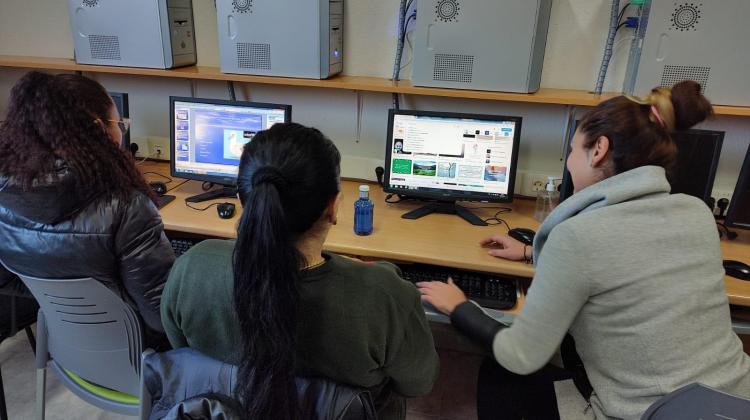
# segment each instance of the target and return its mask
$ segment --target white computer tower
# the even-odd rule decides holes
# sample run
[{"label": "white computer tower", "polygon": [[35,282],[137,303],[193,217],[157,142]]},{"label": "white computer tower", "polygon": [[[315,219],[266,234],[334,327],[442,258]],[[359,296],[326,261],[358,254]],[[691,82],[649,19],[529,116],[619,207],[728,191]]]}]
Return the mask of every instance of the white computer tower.
[{"label": "white computer tower", "polygon": [[323,79],[341,72],[343,68],[343,0],[216,0],[219,37],[221,70],[228,73]]},{"label": "white computer tower", "polygon": [[414,85],[421,86],[528,93],[538,90],[540,83],[552,0],[418,0],[414,48],[414,61],[412,79]]},{"label": "white computer tower", "polygon": [[704,0],[698,1],[650,0],[645,2],[641,12],[641,23],[632,46],[623,91],[638,95],[645,95],[655,86],[671,86],[682,80],[691,79],[700,83],[706,96],[715,104],[744,106],[750,105],[750,28],[747,21],[750,16],[750,0]]},{"label": "white computer tower", "polygon": [[74,43],[76,63],[165,69],[195,64],[196,60],[195,35],[192,4],[191,0],[68,0],[69,16]]}]

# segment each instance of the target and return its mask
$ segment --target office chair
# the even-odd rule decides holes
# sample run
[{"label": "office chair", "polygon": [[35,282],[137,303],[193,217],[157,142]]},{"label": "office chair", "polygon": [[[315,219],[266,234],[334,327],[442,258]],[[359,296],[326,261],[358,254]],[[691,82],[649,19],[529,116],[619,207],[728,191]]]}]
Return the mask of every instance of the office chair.
[{"label": "office chair", "polygon": [[678,389],[666,395],[651,405],[643,415],[640,420],[675,420],[698,419],[750,419],[750,400],[720,391],[699,383],[693,383]]},{"label": "office chair", "polygon": [[46,371],[49,366],[69,390],[85,401],[104,410],[132,416],[139,415],[140,402],[137,396],[140,391],[140,359],[142,351],[142,335],[140,323],[133,309],[118,296],[104,285],[92,278],[72,279],[42,279],[15,273],[37,299],[40,306],[37,319],[37,347],[36,356],[37,382],[35,416],[36,420],[44,420],[45,411]]}]

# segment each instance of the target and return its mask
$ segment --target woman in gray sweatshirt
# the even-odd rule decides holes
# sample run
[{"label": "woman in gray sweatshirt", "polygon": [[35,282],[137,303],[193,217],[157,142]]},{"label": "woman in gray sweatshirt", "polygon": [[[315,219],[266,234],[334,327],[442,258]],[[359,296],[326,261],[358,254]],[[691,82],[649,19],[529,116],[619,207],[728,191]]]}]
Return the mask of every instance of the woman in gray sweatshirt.
[{"label": "woman in gray sweatshirt", "polygon": [[[712,109],[696,82],[681,82],[672,89],[656,89],[644,100],[622,96],[605,101],[589,112],[579,124],[567,163],[575,188],[575,194],[556,208],[542,224],[532,247],[536,272],[525,303],[511,327],[505,328],[487,316],[454,285],[435,282],[419,284],[423,299],[450,316],[453,324],[461,331],[487,345],[502,368],[520,376],[543,370],[568,333],[573,337],[593,390],[589,400],[596,418],[636,419],[659,397],[690,383],[699,382],[733,394],[750,397],[750,358],[743,352],[741,342],[732,330],[728,302],[724,286],[721,250],[713,216],[702,200],[681,194],[671,195],[665,172],[676,158],[676,146],[668,133],[689,128],[712,114]],[[494,236],[492,255],[514,260],[532,257],[524,245],[506,236]],[[502,418],[518,418],[502,395],[497,396]]]}]

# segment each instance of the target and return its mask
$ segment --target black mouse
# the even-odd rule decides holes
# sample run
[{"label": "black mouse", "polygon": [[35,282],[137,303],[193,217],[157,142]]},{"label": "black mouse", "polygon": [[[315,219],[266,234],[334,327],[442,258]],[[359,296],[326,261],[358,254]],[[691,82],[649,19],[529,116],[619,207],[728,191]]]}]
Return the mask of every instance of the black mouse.
[{"label": "black mouse", "polygon": [[217,205],[217,211],[220,218],[225,219],[230,219],[234,216],[235,212],[235,204],[229,202],[225,202]]},{"label": "black mouse", "polygon": [[750,281],[750,266],[742,262],[733,260],[724,260],[723,265],[725,269],[726,275],[739,279],[744,280]]},{"label": "black mouse", "polygon": [[508,235],[513,238],[527,245],[533,245],[534,235],[535,237],[535,231],[527,228],[515,228],[508,231]]},{"label": "black mouse", "polygon": [[149,184],[152,189],[158,196],[162,196],[167,192],[167,188],[165,183],[161,182],[150,182]]}]

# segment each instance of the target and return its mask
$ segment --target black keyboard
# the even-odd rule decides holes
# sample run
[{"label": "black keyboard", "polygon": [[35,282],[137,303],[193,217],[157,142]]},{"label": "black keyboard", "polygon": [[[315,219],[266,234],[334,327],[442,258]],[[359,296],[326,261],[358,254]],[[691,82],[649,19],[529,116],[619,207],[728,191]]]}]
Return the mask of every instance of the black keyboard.
[{"label": "black keyboard", "polygon": [[446,282],[449,277],[453,279],[454,283],[471,299],[483,307],[493,309],[510,309],[516,305],[517,295],[517,281],[511,278],[442,267],[418,264],[405,264],[400,266],[404,279],[414,283],[425,281],[439,281]]},{"label": "black keyboard", "polygon": [[170,242],[176,257],[180,256],[186,252],[194,245],[199,242],[198,240],[184,239],[171,239]]}]

